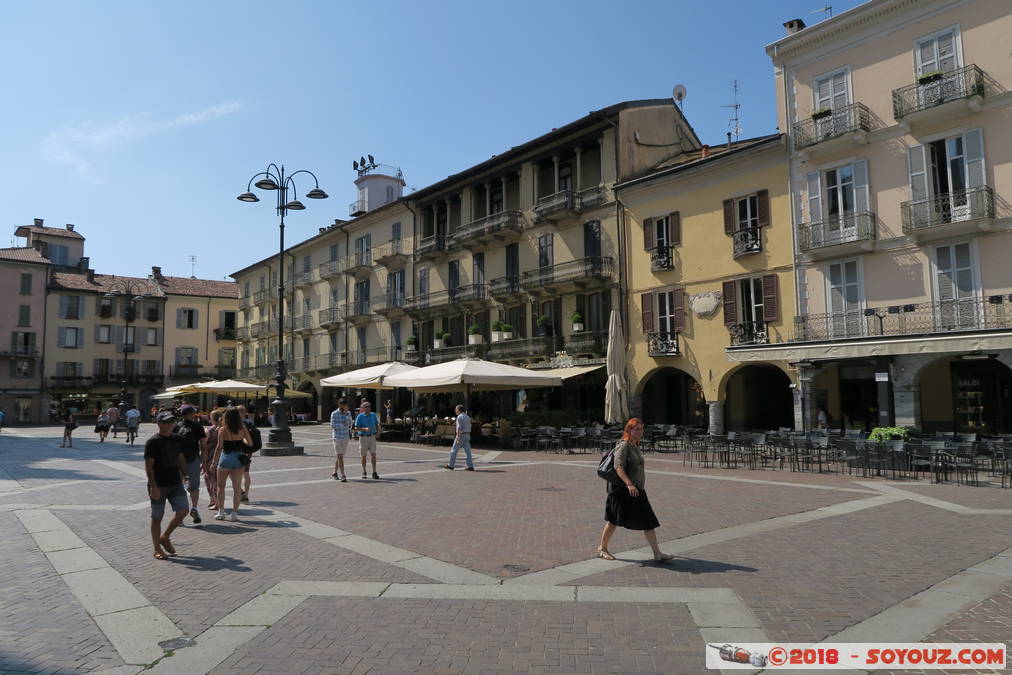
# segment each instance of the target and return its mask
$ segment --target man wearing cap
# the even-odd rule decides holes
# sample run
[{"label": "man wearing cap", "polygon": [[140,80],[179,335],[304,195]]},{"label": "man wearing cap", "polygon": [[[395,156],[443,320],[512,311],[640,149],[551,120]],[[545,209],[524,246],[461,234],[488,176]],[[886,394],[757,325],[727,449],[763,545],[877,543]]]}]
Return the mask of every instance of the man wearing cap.
[{"label": "man wearing cap", "polygon": [[181,438],[183,455],[186,462],[184,469],[191,505],[190,515],[194,524],[201,524],[201,519],[197,507],[199,495],[201,466],[207,461],[207,449],[202,441],[206,436],[203,426],[195,420],[196,407],[187,404],[180,407],[181,420],[176,423],[172,433]]},{"label": "man wearing cap", "polygon": [[[187,497],[182,484],[183,472],[186,462],[183,452],[183,440],[173,433],[176,419],[172,412],[166,410],[158,413],[156,417],[158,432],[145,443],[144,455],[151,509],[151,519],[150,530],[156,559],[165,560],[168,555],[175,555],[175,550],[170,540],[171,533],[181,524],[187,513]],[[170,504],[174,515],[164,533],[160,530],[164,514],[166,499]]]},{"label": "man wearing cap", "polygon": [[358,432],[363,475],[363,479],[367,479],[367,454],[371,456],[372,474],[373,479],[380,479],[376,470],[377,457],[376,443],[381,430],[378,416],[371,409],[370,401],[362,400],[362,412],[357,415],[354,425],[354,431]]}]

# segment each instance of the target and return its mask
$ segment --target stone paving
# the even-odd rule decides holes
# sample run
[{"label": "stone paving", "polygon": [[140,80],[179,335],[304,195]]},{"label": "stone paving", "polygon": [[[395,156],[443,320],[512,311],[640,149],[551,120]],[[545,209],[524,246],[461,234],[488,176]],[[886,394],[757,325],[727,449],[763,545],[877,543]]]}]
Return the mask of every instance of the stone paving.
[{"label": "stone paving", "polygon": [[[684,466],[679,455],[647,455],[648,492],[662,525],[658,537],[679,558],[669,567],[643,561],[641,534],[619,530],[611,544],[619,562],[591,560],[601,525],[605,490],[594,472],[595,456],[506,451],[478,459],[476,472],[440,470],[447,449],[381,443],[380,481],[360,480],[355,449],[350,447],[346,485],[330,480],[333,462],[325,427],[297,428],[296,440],[308,450],[304,457],[255,458],[253,505],[240,507],[241,523],[213,522],[181,528],[172,538],[180,555],[166,563],[150,557],[141,443],[131,449],[120,440],[98,445],[88,433],[75,439],[75,449],[60,449],[58,428],[6,429],[0,437],[0,621],[0,672],[138,672],[146,663],[125,660],[92,596],[53,569],[57,548],[79,557],[96,554],[180,634],[197,642],[167,654],[151,672],[453,672],[704,673],[704,641],[827,641],[988,560],[988,593],[948,614],[920,618],[923,640],[1012,642],[1012,490],[842,475]],[[67,526],[71,543],[55,546],[53,533],[27,522]],[[150,639],[151,630],[136,626],[136,640]],[[661,601],[669,591],[684,600]]]}]

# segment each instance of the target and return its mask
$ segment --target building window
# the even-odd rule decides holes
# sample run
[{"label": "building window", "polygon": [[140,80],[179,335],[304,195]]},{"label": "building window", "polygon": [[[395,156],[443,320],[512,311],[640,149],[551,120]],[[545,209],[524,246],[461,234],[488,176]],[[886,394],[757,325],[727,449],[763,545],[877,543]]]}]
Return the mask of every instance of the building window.
[{"label": "building window", "polygon": [[20,276],[20,295],[30,295],[32,292],[32,273],[22,273]]},{"label": "building window", "polygon": [[601,257],[601,233],[600,220],[587,221],[584,225],[584,255],[588,258],[596,258]]},{"label": "building window", "polygon": [[386,186],[386,199],[385,204],[391,203],[394,199],[394,188],[391,186]]},{"label": "building window", "polygon": [[329,260],[332,262],[338,260],[338,244],[332,244],[329,248]]},{"label": "building window", "polygon": [[145,328],[145,345],[150,346],[154,346],[158,344],[158,328]]},{"label": "building window", "polygon": [[30,326],[31,305],[19,305],[18,322],[17,326]]},{"label": "building window", "polygon": [[26,378],[34,376],[34,360],[30,359],[15,359],[13,362],[13,376],[19,378]]},{"label": "building window", "polygon": [[176,347],[176,366],[197,366],[197,349],[193,347]]},{"label": "building window", "polygon": [[68,348],[75,348],[82,346],[80,338],[81,338],[80,329],[76,327],[60,327],[58,334],[58,346]]},{"label": "building window", "polygon": [[538,236],[538,264],[539,268],[546,268],[552,266],[554,257],[553,252],[553,233],[546,233]]},{"label": "building window", "polygon": [[110,343],[112,340],[112,326],[108,325],[96,325],[96,333],[95,342],[101,344]]},{"label": "building window", "polygon": [[60,297],[60,306],[59,317],[63,319],[69,319],[76,320],[81,318],[81,296],[75,296],[65,295]]},{"label": "building window", "polygon": [[418,295],[423,297],[429,295],[430,281],[430,268],[423,268],[418,270]]},{"label": "building window", "polygon": [[957,34],[954,28],[915,41],[915,60],[918,76],[935,71],[952,72],[958,68]]},{"label": "building window", "polygon": [[68,265],[69,255],[69,248],[65,245],[47,244],[46,250],[49,258],[53,264],[64,266]]},{"label": "building window", "polygon": [[234,311],[224,311],[223,316],[223,328],[234,331],[237,325],[237,313]]},{"label": "building window", "polygon": [[243,296],[247,298],[251,297],[250,296],[250,283],[248,280],[244,281],[244,285]]},{"label": "building window", "polygon": [[198,310],[190,308],[181,308],[177,310],[177,318],[176,327],[180,329],[196,329],[198,326]]},{"label": "building window", "polygon": [[401,222],[396,222],[391,225],[391,241],[399,241],[401,238]]},{"label": "building window", "polygon": [[827,304],[831,314],[830,328],[834,337],[860,336],[865,325],[861,309],[862,304],[859,266],[856,260],[829,264],[827,279]]},{"label": "building window", "polygon": [[959,328],[976,328],[979,320],[976,300],[978,293],[976,281],[977,276],[970,244],[966,242],[940,246],[935,249],[934,291],[938,306],[939,320],[941,326],[946,329]]},{"label": "building window", "polygon": [[501,187],[492,192],[490,201],[491,207],[490,215],[502,212],[504,209],[504,196]]},{"label": "building window", "polygon": [[311,269],[311,255],[307,255],[303,257],[303,272],[309,272]]},{"label": "building window", "polygon": [[838,110],[846,106],[849,102],[847,70],[839,70],[816,79],[814,92],[815,100],[815,110],[829,109]]},{"label": "building window", "polygon": [[765,324],[765,317],[763,299],[762,277],[756,277],[738,281],[739,321],[743,323]]}]

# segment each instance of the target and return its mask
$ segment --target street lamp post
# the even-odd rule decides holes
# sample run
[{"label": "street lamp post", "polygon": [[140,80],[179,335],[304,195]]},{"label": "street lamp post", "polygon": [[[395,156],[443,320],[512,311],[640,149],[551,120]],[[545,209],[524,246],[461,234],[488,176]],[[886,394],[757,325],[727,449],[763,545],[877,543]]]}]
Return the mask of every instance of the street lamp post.
[{"label": "street lamp post", "polygon": [[[315,186],[304,195],[311,199],[324,199],[329,196],[320,188],[316,175],[307,170],[299,170],[287,175],[284,167],[271,163],[264,172],[257,173],[248,181],[247,190],[236,198],[247,203],[259,202],[259,198],[250,191],[251,186],[264,190],[272,190],[277,192],[276,209],[280,219],[279,231],[278,278],[278,324],[277,329],[278,355],[276,374],[276,399],[271,403],[274,423],[262,452],[266,455],[285,455],[302,454],[302,448],[294,446],[288,422],[288,404],[285,399],[287,373],[284,350],[284,242],[285,216],[289,210],[304,210],[305,206],[299,199],[293,177],[301,173],[312,176]],[[290,188],[294,197],[289,202],[287,193]]]},{"label": "street lamp post", "polygon": [[147,282],[120,278],[112,281],[110,291],[104,294],[104,298],[112,300],[121,297],[127,298],[128,302],[124,307],[123,315],[125,326],[123,345],[123,372],[121,381],[120,400],[121,415],[125,414],[128,379],[131,375],[129,354],[136,346],[136,335],[131,337],[129,329],[136,318],[138,303],[151,296]]}]

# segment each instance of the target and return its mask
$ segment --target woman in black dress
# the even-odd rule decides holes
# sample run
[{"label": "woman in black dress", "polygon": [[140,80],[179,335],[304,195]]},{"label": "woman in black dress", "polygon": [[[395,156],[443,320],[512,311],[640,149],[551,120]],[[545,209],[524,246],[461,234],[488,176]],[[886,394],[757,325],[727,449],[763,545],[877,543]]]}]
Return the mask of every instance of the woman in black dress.
[{"label": "woman in black dress", "polygon": [[68,410],[64,415],[63,419],[64,425],[63,438],[60,447],[73,447],[72,442],[72,431],[77,428],[76,420],[74,414]]},{"label": "woman in black dress", "polygon": [[615,471],[622,480],[623,485],[608,484],[608,493],[605,512],[605,523],[597,553],[598,557],[608,560],[615,560],[614,556],[608,551],[608,544],[617,526],[643,532],[653,552],[654,560],[658,562],[668,562],[674,557],[662,552],[659,547],[655,530],[660,525],[646,496],[644,459],[639,449],[639,442],[643,434],[644,424],[637,418],[632,418],[626,423],[622,438],[616,446],[614,452]]}]

